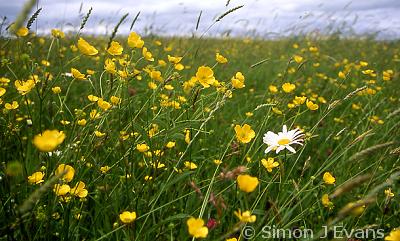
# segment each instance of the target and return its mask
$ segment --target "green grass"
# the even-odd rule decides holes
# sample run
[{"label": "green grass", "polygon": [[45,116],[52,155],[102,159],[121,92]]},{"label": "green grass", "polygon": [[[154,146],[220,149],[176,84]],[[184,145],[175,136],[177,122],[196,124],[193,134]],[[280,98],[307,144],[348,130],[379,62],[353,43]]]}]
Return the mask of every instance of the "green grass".
[{"label": "green grass", "polygon": [[[399,216],[399,125],[399,42],[387,42],[370,39],[341,39],[335,36],[324,38],[290,38],[273,41],[264,40],[173,38],[149,37],[144,39],[145,45],[153,54],[155,62],[143,60],[140,49],[128,48],[125,36],[117,36],[130,63],[127,68],[132,73],[134,68],[140,71],[141,81],[135,76],[124,78],[104,72],[104,60],[111,57],[105,50],[108,39],[84,37],[100,51],[97,57],[90,57],[71,51],[69,46],[76,43],[77,38],[70,36],[65,39],[27,36],[14,39],[2,38],[0,77],[9,78],[11,83],[1,85],[7,92],[1,97],[0,131],[1,165],[1,195],[0,228],[1,240],[191,240],[186,223],[189,217],[200,217],[204,220],[215,219],[218,225],[208,233],[206,240],[224,240],[231,237],[238,237],[244,226],[233,213],[239,209],[252,211],[257,217],[256,223],[247,224],[254,227],[257,235],[253,240],[262,240],[262,228],[267,225],[282,228],[309,228],[318,233],[324,225],[337,223],[348,229],[372,227],[385,229],[385,235],[400,225]],[[70,187],[83,180],[89,193],[83,200],[72,196],[68,202],[56,196],[52,189],[53,183],[39,193],[36,201],[31,195],[53,177],[55,169],[62,163],[71,165],[76,171]],[[306,134],[304,147],[295,146],[297,152],[263,153],[267,147],[262,140],[264,133],[281,131],[285,123],[290,129],[299,126]],[[197,68],[202,65],[213,67],[215,77],[234,93],[231,99],[214,87],[204,88],[199,84],[185,94],[181,85],[196,74]],[[59,156],[39,151],[31,141],[36,135],[47,129],[56,129],[64,132],[67,138],[58,146]],[[244,193],[237,188],[235,175],[232,179],[222,178],[220,174],[239,167],[246,166],[248,174],[257,177],[260,183],[254,192]],[[175,89],[169,90],[163,89],[164,83],[155,81],[159,87],[154,90],[148,88],[149,76],[144,70],[149,65],[155,66]],[[255,138],[248,144],[240,143],[235,136],[235,124],[249,124],[255,132]],[[26,80],[35,73],[41,81],[24,97],[14,87],[14,80]],[[122,102],[105,112],[86,98],[90,94],[98,96],[109,102],[112,95],[121,97]],[[309,110],[305,103],[290,110],[287,105],[296,96],[305,96],[320,106],[316,111]],[[71,66],[85,73],[88,68],[97,72],[87,81],[76,80],[64,74],[70,72]],[[321,202],[322,194],[331,194],[349,184],[352,187],[331,200],[335,206],[331,209],[324,207]],[[366,209],[354,216],[343,209],[349,202],[367,201]],[[238,70],[244,74],[246,88],[233,90],[230,79]],[[177,102],[182,95],[188,100],[180,103],[180,109],[160,106],[161,94]],[[136,150],[136,144],[147,143],[151,151],[162,150],[164,155],[148,157]],[[260,159],[273,157],[282,164],[270,173],[262,166]],[[118,215],[125,210],[137,212],[137,219],[132,223],[124,226]],[[178,72],[168,61],[167,54],[184,57],[181,62],[188,68]],[[35,185],[28,184],[28,175],[41,170],[45,173],[44,183]],[[321,177],[326,172],[332,173],[336,179],[335,185],[325,185]],[[290,93],[283,92],[281,86],[285,82],[296,83],[296,89]],[[215,55],[217,51],[229,59],[227,64],[216,64]],[[20,102],[17,110],[6,110],[4,106],[14,100]],[[382,72],[391,69],[395,73],[388,82],[383,80]],[[148,132],[154,123],[158,125],[158,134],[150,138]],[[377,91],[373,94],[362,92],[347,96],[362,87]],[[100,118],[93,120],[88,115],[94,108],[100,112]],[[187,161],[196,163],[197,169],[189,170],[183,165]],[[390,187],[395,195],[389,199],[383,192]],[[191,139],[188,145],[185,141],[185,129],[190,130]],[[176,145],[173,149],[164,148],[167,141],[175,141]],[[272,93],[267,89],[271,84],[278,87],[279,93]],[[361,72],[368,69],[375,70],[376,78]],[[22,213],[17,210],[28,200],[32,201]],[[356,177],[369,174],[362,183],[355,183]],[[337,73],[349,69],[345,79],[339,78]],[[50,89],[55,86],[61,87],[61,94],[55,94]],[[291,59],[295,55],[303,56],[302,64]],[[369,119],[377,115],[383,123],[374,123]],[[168,65],[161,68],[156,62],[162,58]],[[96,129],[107,134],[102,137],[94,136]],[[78,125],[77,121],[84,118],[88,121],[85,126]],[[110,170],[104,174],[99,169],[103,166],[110,166]],[[120,131],[126,131],[128,139],[121,138]],[[42,59],[51,62],[48,67],[41,64]],[[52,80],[46,80],[46,72],[53,74]],[[310,46],[318,47],[317,53],[309,51]],[[165,52],[164,46],[172,46],[172,52]],[[272,106],[282,111],[281,115],[274,113]],[[221,159],[222,165],[215,165],[214,159]],[[154,45],[156,39],[162,41],[162,46]],[[165,164],[165,168],[153,168],[160,163]],[[67,120],[71,124],[61,125],[60,120]],[[368,66],[359,66],[360,61],[368,62]],[[352,103],[361,106],[357,111],[352,107]],[[378,148],[370,148],[384,143],[389,143]],[[151,176],[152,180],[145,181],[145,176]],[[300,48],[292,48],[295,42]],[[386,182],[392,174],[391,182]],[[27,99],[32,103],[25,105]]]}]

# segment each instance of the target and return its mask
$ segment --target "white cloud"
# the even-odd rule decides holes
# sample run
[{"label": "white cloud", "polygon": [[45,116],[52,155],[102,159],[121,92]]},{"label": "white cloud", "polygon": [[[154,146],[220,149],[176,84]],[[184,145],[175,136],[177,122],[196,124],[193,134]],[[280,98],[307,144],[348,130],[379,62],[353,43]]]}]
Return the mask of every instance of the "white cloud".
[{"label": "white cloud", "polygon": [[[214,27],[210,33],[216,35],[229,30],[232,34],[241,35],[251,32],[263,36],[273,33],[284,35],[294,32],[311,31],[316,29],[321,31],[331,28],[341,28],[344,23],[348,28],[352,27],[356,33],[371,33],[375,31],[382,31],[381,35],[391,35],[400,36],[400,29],[389,26],[399,26],[400,17],[396,14],[400,8],[400,0],[374,0],[364,1],[334,0],[330,1],[322,0],[232,0],[227,8],[225,0],[114,0],[85,0],[80,13],[81,1],[75,0],[43,0],[38,3],[43,9],[38,22],[39,30],[43,30],[68,25],[79,27],[81,18],[92,5],[94,11],[88,22],[86,32],[103,34],[110,31],[123,14],[129,13],[129,19],[121,26],[120,33],[128,33],[130,23],[137,12],[141,11],[140,19],[134,29],[141,32],[151,28],[162,34],[191,34],[194,29],[199,12],[203,11],[200,27],[203,31],[211,24],[216,17],[234,6],[246,5],[242,8],[229,15]],[[24,1],[20,0],[10,2],[1,1],[0,6],[0,15],[6,16],[10,19],[14,19]]]}]

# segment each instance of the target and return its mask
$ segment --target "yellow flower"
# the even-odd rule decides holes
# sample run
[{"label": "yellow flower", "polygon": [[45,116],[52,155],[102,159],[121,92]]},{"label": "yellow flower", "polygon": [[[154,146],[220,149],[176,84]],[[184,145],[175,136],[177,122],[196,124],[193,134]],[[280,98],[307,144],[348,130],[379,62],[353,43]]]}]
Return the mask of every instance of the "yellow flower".
[{"label": "yellow flower", "polygon": [[112,74],[116,74],[116,70],[117,72],[116,66],[113,60],[111,59],[106,59],[105,61],[104,68],[107,72]]},{"label": "yellow flower", "polygon": [[152,70],[149,75],[150,75],[150,77],[151,79],[159,81],[163,81],[162,74],[160,71]]},{"label": "yellow flower", "polygon": [[111,103],[115,105],[117,105],[121,103],[121,98],[115,96],[111,96],[110,99]]},{"label": "yellow flower", "polygon": [[65,38],[65,36],[64,32],[60,31],[62,30],[56,29],[52,29],[51,32],[52,36],[56,38]]},{"label": "yellow flower", "polygon": [[50,62],[45,60],[43,60],[42,59],[41,64],[47,67],[50,66]]},{"label": "yellow flower", "polygon": [[237,72],[234,77],[231,78],[232,86],[237,89],[243,88],[245,87],[244,83],[245,79],[244,75],[240,72]]},{"label": "yellow flower", "polygon": [[248,192],[253,192],[257,186],[258,186],[259,182],[257,177],[253,177],[249,175],[245,174],[246,175],[238,175],[237,180],[237,182],[239,189],[245,192],[250,193]]},{"label": "yellow flower", "polygon": [[174,64],[178,64],[182,59],[183,57],[176,56],[172,56],[168,55],[168,61]]},{"label": "yellow flower", "polygon": [[100,171],[104,174],[110,170],[110,167],[108,166],[102,166],[101,168],[100,166]]},{"label": "yellow flower", "polygon": [[96,96],[92,95],[88,95],[87,97],[89,100],[89,101],[93,102],[97,102],[99,98]]},{"label": "yellow flower", "polygon": [[83,74],[78,70],[74,68],[71,68],[71,73],[74,78],[79,80],[83,80],[86,79],[85,74]]},{"label": "yellow flower", "polygon": [[173,141],[169,141],[166,145],[166,147],[170,149],[174,147],[175,147],[176,143]]},{"label": "yellow flower", "polygon": [[98,105],[102,110],[106,111],[112,107],[112,106],[109,102],[105,101],[101,98],[99,98],[97,102]]},{"label": "yellow flower", "polygon": [[29,29],[25,27],[22,27],[18,29],[16,33],[16,35],[20,37],[24,37],[28,35],[29,33]]},{"label": "yellow flower", "polygon": [[67,184],[55,184],[53,190],[56,194],[58,196],[63,196],[69,193],[70,191],[70,186]]},{"label": "yellow flower", "polygon": [[58,86],[56,86],[52,88],[52,92],[55,94],[57,94],[61,93],[61,88]]},{"label": "yellow flower", "polygon": [[400,229],[396,230],[398,229],[393,229],[388,236],[385,237],[385,241],[400,241]]},{"label": "yellow flower", "polygon": [[208,229],[205,225],[204,227],[204,221],[200,218],[197,219],[193,217],[192,217],[187,220],[187,222],[188,230],[189,234],[195,238],[203,238],[207,237],[208,233]]},{"label": "yellow flower", "polygon": [[226,58],[219,53],[216,53],[216,61],[219,63],[224,64],[228,62],[227,58]]},{"label": "yellow flower", "polygon": [[142,48],[144,44],[144,42],[138,34],[134,32],[132,32],[129,34],[128,41],[128,45],[132,48]]},{"label": "yellow flower", "polygon": [[296,63],[301,63],[303,61],[303,57],[298,55],[294,55],[293,57]]},{"label": "yellow flower", "polygon": [[127,224],[131,223],[136,220],[137,215],[136,212],[132,211],[134,212],[125,211],[123,212],[119,215],[120,220],[125,224]]},{"label": "yellow flower", "polygon": [[189,144],[191,140],[190,135],[190,131],[191,130],[187,129],[185,131],[185,139],[184,139],[187,144]]},{"label": "yellow flower", "polygon": [[284,83],[282,86],[283,91],[287,93],[289,93],[293,91],[296,87],[294,84],[290,83]]},{"label": "yellow flower", "polygon": [[141,144],[137,144],[136,146],[136,148],[139,152],[143,152],[142,153],[147,151],[151,148],[146,144],[145,143]]},{"label": "yellow flower", "polygon": [[244,126],[236,125],[234,128],[236,134],[236,138],[242,143],[248,143],[255,137],[255,133],[254,130],[252,130],[250,125],[246,124],[242,125]]},{"label": "yellow flower", "polygon": [[144,58],[149,61],[154,61],[154,59],[151,52],[149,51],[148,50],[146,47],[143,47],[142,52]]},{"label": "yellow flower", "polygon": [[90,115],[91,120],[92,119],[96,119],[100,117],[100,114],[96,111],[98,110],[95,109],[91,110]]},{"label": "yellow flower", "polygon": [[163,67],[167,65],[165,61],[163,60],[158,60],[158,62],[159,66]]},{"label": "yellow flower", "polygon": [[61,175],[63,172],[64,174],[60,179],[68,183],[68,182],[72,181],[73,177],[74,177],[75,171],[73,167],[69,165],[64,164],[60,164],[57,168],[55,172],[55,175]]},{"label": "yellow flower", "polygon": [[4,105],[7,110],[13,110],[18,108],[19,106],[18,102],[16,101],[12,101],[11,105],[10,103],[7,103]]},{"label": "yellow flower", "polygon": [[273,160],[275,159],[270,157],[269,156],[268,160],[264,159],[261,160],[262,165],[266,168],[268,172],[272,172],[273,168],[278,167],[279,165],[279,163]]},{"label": "yellow flower", "polygon": [[153,82],[149,82],[148,85],[149,89],[154,90],[157,88],[157,84]]},{"label": "yellow flower", "polygon": [[393,197],[396,195],[392,192],[391,188],[389,188],[384,191],[385,195],[389,198]]},{"label": "yellow flower", "polygon": [[0,88],[0,97],[4,95],[6,93],[6,89],[1,87]]},{"label": "yellow flower", "polygon": [[344,79],[346,78],[346,74],[344,72],[340,71],[339,70],[338,76],[339,78]]},{"label": "yellow flower", "polygon": [[278,92],[278,88],[274,85],[269,85],[269,87],[268,88],[271,93],[274,93]]},{"label": "yellow flower", "polygon": [[121,55],[123,51],[123,47],[116,41],[112,41],[109,48],[108,47],[107,52],[111,55],[116,56]]},{"label": "yellow flower", "polygon": [[33,143],[40,151],[45,152],[50,152],[54,150],[63,142],[65,138],[65,134],[61,131],[55,130],[45,130],[44,132],[35,136],[33,140]]},{"label": "yellow flower", "polygon": [[328,194],[324,194],[321,199],[321,201],[324,207],[331,209],[333,208],[333,203],[330,201],[329,196]]},{"label": "yellow flower", "polygon": [[332,174],[328,172],[325,172],[323,176],[323,181],[324,179],[325,184],[331,185],[335,183],[336,180],[334,176],[332,176]]},{"label": "yellow flower", "polygon": [[75,186],[75,187],[70,190],[70,192],[71,194],[80,198],[85,198],[88,194],[87,188],[86,190],[85,187],[85,183],[81,181],[79,181]]},{"label": "yellow flower", "polygon": [[187,161],[185,162],[184,163],[185,167],[190,170],[192,170],[197,169],[197,165],[196,164],[192,162]]},{"label": "yellow flower", "polygon": [[200,67],[199,67],[196,73],[196,80],[205,88],[211,87],[209,86],[214,83],[215,79],[213,70],[210,67],[206,66],[202,66]]},{"label": "yellow flower", "polygon": [[31,91],[35,86],[35,81],[32,79],[28,79],[27,81],[23,81],[17,80],[14,82],[16,88],[21,95],[25,95]]},{"label": "yellow flower", "polygon": [[91,56],[96,55],[98,54],[98,50],[93,46],[88,43],[87,41],[82,38],[79,38],[77,45],[79,50],[82,54]]},{"label": "yellow flower", "polygon": [[364,211],[366,207],[365,205],[361,205],[360,202],[361,201],[356,201],[358,202],[354,202],[348,203],[345,207],[346,209],[350,209],[350,214],[354,216],[360,216]]},{"label": "yellow flower", "polygon": [[77,124],[81,126],[85,126],[87,123],[86,119],[81,119],[77,121]]},{"label": "yellow flower", "polygon": [[28,182],[32,184],[38,184],[44,182],[43,178],[45,174],[42,172],[36,172],[34,173],[30,176],[28,176]]},{"label": "yellow flower", "polygon": [[96,137],[102,137],[106,135],[106,133],[102,133],[102,132],[96,130],[94,133]]},{"label": "yellow flower", "polygon": [[238,241],[237,238],[228,238],[230,239],[226,239],[226,241]]},{"label": "yellow flower", "polygon": [[302,97],[295,96],[294,101],[293,99],[293,103],[296,105],[300,105],[305,103],[303,102],[305,102],[307,98],[304,96],[300,96]]},{"label": "yellow flower", "polygon": [[223,164],[222,163],[222,161],[218,159],[215,159],[213,162],[217,165]]},{"label": "yellow flower", "polygon": [[242,213],[240,209],[239,210],[234,212],[235,215],[239,218],[240,222],[247,223],[247,222],[252,223],[256,221],[256,217],[255,215],[251,215],[251,212],[250,211],[246,211]]},{"label": "yellow flower", "polygon": [[309,100],[308,101],[307,99],[306,104],[308,108],[309,109],[313,111],[318,109],[319,108],[318,104],[316,104]]}]

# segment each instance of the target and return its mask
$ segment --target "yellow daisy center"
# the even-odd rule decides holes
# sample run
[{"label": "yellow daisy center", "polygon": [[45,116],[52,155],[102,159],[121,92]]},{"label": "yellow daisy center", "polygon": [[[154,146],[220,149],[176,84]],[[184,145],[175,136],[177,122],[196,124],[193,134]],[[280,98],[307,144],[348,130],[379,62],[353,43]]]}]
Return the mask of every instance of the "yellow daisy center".
[{"label": "yellow daisy center", "polygon": [[286,138],[282,138],[284,139],[280,139],[278,142],[279,145],[285,145],[290,143],[290,140]]}]

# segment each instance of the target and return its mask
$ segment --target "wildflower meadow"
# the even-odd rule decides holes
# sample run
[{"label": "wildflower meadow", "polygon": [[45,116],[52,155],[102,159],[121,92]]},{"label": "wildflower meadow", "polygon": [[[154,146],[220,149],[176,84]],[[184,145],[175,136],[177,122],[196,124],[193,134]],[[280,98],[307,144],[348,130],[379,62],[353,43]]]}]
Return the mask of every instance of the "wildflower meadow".
[{"label": "wildflower meadow", "polygon": [[[278,39],[264,39],[248,37],[208,37],[206,32],[193,36],[161,36],[141,33],[134,28],[138,17],[125,15],[108,36],[87,34],[85,26],[96,6],[84,15],[76,31],[68,32],[54,26],[48,34],[36,34],[34,25],[45,11],[35,10],[28,1],[18,18],[7,26],[2,24],[0,42],[0,240],[170,240],[210,240],[215,241],[270,240],[400,240],[400,115],[399,84],[400,42],[396,40],[378,40],[372,37],[343,38],[336,34],[291,36]],[[233,2],[215,18],[214,24],[225,21],[242,8]],[[130,25],[129,34],[119,34],[120,24]],[[296,237],[296,232],[312,230],[312,235]],[[273,238],[273,228],[284,232]],[[337,226],[342,228],[341,237],[337,239]]]}]

